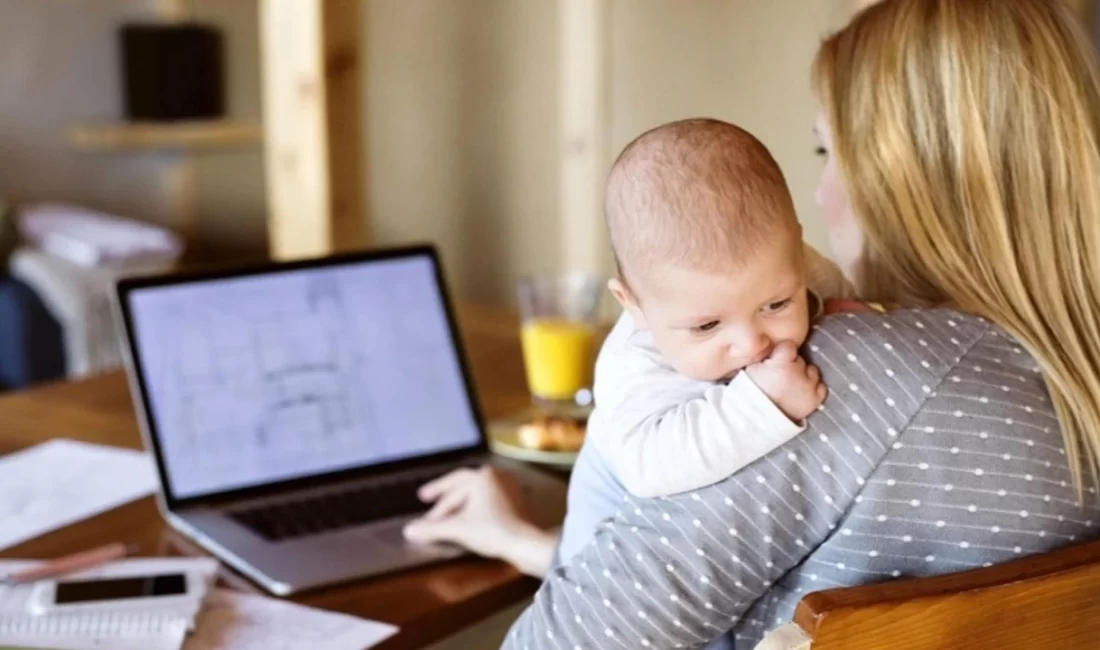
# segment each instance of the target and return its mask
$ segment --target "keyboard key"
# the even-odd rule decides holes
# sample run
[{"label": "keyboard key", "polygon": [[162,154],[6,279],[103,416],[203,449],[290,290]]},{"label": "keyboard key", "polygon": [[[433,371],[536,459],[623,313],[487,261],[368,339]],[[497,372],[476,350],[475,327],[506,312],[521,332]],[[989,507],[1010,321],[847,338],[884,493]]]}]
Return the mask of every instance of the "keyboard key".
[{"label": "keyboard key", "polygon": [[421,485],[445,472],[434,472],[405,476],[381,483],[304,498],[245,509],[230,513],[231,518],[270,541],[277,541],[330,531],[394,517],[425,512],[431,505],[420,502],[416,490]]}]

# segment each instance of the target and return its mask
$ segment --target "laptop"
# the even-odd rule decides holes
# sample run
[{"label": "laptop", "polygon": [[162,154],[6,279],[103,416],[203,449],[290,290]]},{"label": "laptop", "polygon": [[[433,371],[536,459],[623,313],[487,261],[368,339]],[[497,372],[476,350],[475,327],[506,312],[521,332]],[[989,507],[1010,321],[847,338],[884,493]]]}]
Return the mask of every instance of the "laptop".
[{"label": "laptop", "polygon": [[125,336],[127,370],[144,440],[159,471],[158,505],[168,524],[273,594],[283,595],[454,557],[463,551],[447,546],[414,546],[403,539],[402,526],[428,509],[416,496],[417,486],[454,469],[488,462],[507,465],[527,491],[544,494],[540,503],[564,504],[564,483],[560,477],[489,455],[485,433],[435,249],[422,246],[209,273],[123,279],[117,286],[117,303]]}]

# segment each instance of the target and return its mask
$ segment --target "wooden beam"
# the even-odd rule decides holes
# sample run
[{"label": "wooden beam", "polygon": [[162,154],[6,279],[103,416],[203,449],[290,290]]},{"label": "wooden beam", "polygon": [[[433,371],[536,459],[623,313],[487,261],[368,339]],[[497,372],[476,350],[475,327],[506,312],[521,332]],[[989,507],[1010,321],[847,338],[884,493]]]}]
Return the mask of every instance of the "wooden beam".
[{"label": "wooden beam", "polygon": [[360,90],[362,50],[359,39],[360,13],[359,0],[260,0],[260,21],[263,79],[265,158],[269,240],[272,257],[282,259],[320,256],[366,246],[366,221],[363,192],[365,173],[362,162],[362,112]]},{"label": "wooden beam", "polygon": [[613,269],[603,216],[603,194],[609,163],[609,121],[608,26],[609,4],[606,0],[559,0],[560,95],[561,99],[560,132],[561,136],[560,187],[561,263],[565,270],[581,270],[606,275]]}]

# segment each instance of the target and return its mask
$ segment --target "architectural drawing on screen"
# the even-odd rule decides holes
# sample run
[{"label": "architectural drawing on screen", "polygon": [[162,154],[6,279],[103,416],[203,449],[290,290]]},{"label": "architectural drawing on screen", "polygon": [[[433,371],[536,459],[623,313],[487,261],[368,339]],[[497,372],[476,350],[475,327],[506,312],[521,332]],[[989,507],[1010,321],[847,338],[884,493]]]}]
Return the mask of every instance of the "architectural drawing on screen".
[{"label": "architectural drawing on screen", "polygon": [[172,377],[176,387],[180,451],[218,465],[219,456],[247,451],[242,446],[252,447],[250,456],[286,460],[315,451],[363,444],[362,436],[370,414],[369,397],[360,390],[363,360],[350,342],[354,339],[338,279],[317,275],[306,280],[297,294],[244,293],[228,297],[233,302],[191,304],[181,318],[187,319],[172,359]]}]

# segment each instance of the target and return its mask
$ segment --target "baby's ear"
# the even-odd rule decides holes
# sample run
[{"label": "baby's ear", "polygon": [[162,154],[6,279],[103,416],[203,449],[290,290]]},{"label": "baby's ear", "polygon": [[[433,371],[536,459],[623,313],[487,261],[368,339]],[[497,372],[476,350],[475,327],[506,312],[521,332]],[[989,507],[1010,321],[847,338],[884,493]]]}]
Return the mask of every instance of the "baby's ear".
[{"label": "baby's ear", "polygon": [[637,298],[626,284],[617,278],[612,278],[608,283],[608,288],[622,308],[630,314],[634,322],[635,327],[641,329],[647,329],[645,318],[640,308]]}]

